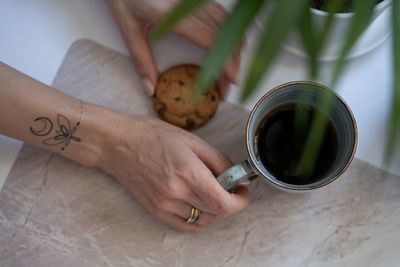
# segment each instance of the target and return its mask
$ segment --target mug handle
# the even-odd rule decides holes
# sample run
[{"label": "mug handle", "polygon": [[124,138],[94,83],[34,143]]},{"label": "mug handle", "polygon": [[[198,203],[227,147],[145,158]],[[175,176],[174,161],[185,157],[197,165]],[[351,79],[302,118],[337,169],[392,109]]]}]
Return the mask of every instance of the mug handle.
[{"label": "mug handle", "polygon": [[249,179],[249,182],[253,180],[258,176],[252,168],[248,160],[246,160],[228,169],[220,175],[217,177],[217,181],[222,185],[222,187],[228,191],[230,191],[235,188],[237,184],[246,179]]}]

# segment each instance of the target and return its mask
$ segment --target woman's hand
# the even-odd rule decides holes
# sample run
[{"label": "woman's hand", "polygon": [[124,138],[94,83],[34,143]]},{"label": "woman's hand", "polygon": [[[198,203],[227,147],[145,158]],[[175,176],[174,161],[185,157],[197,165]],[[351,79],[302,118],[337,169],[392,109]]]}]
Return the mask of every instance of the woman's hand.
[{"label": "woman's hand", "polygon": [[[241,187],[234,193],[227,193],[214,178],[231,165],[230,161],[222,154],[199,138],[187,132],[156,119],[129,115],[78,100],[37,81],[15,70],[0,62],[0,86],[2,93],[0,100],[0,133],[45,148],[86,166],[96,166],[113,176],[132,193],[137,200],[155,217],[181,230],[192,231],[209,224],[218,216],[225,216],[238,212],[248,205],[248,195],[246,187]],[[192,205],[204,212],[196,224],[187,224],[186,220],[190,216]]]},{"label": "woman's hand", "polygon": [[[151,27],[161,22],[162,20],[178,2],[177,0],[107,0],[112,12],[115,20],[124,38],[133,59],[142,78],[144,88],[149,95],[153,95],[158,76],[155,60],[149,43],[148,36]],[[209,48],[212,44],[215,35],[224,19],[226,13],[222,6],[214,2],[210,2],[194,14],[186,18],[173,29],[174,32],[188,39],[203,48]],[[239,70],[240,58],[240,52],[239,50],[225,63],[224,74],[220,77],[219,84],[222,94],[226,95],[229,83],[237,83],[237,78]]]},{"label": "woman's hand", "polygon": [[[246,187],[240,187],[233,193],[227,192],[220,186],[215,177],[232,165],[229,159],[225,156],[196,136],[156,119],[119,114],[117,118],[113,118],[113,124],[119,126],[110,132],[107,128],[106,142],[102,142],[102,155],[98,164],[103,170],[113,176],[132,193],[137,200],[156,218],[181,230],[188,231],[193,231],[210,224],[219,216],[227,216],[238,212],[247,207],[249,199]],[[203,212],[196,224],[187,224],[186,221],[190,216],[192,206],[199,209]]]}]

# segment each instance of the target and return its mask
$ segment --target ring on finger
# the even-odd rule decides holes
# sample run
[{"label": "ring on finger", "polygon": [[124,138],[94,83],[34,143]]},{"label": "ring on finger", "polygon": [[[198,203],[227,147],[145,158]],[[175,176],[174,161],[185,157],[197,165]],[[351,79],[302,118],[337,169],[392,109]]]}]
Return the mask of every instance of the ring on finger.
[{"label": "ring on finger", "polygon": [[191,224],[192,224],[198,221],[199,217],[200,219],[201,212],[200,210],[194,207],[192,207],[190,217],[187,219],[186,223]]}]

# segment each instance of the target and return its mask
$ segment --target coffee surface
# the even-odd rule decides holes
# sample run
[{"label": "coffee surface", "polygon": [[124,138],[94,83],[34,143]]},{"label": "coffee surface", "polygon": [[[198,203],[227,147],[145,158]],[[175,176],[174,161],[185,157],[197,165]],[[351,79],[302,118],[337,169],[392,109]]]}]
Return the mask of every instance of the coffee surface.
[{"label": "coffee surface", "polygon": [[294,104],[288,104],[279,107],[272,111],[259,125],[256,135],[258,155],[261,161],[268,171],[272,173],[277,179],[288,184],[303,185],[313,183],[322,178],[331,168],[337,156],[338,150],[338,139],[336,130],[329,119],[325,131],[316,161],[315,167],[312,172],[304,172],[302,167],[299,164],[314,117],[320,112],[312,106],[303,106],[303,118],[302,123],[295,119],[297,106]]}]

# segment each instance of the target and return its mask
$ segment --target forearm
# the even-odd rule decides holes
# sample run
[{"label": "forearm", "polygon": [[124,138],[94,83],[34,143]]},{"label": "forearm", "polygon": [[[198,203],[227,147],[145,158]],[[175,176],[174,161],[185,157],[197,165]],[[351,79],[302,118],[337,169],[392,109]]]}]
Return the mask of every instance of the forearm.
[{"label": "forearm", "polygon": [[61,154],[73,160],[86,165],[93,165],[98,159],[102,152],[101,147],[102,140],[107,133],[102,131],[103,129],[98,127],[98,120],[107,120],[107,116],[111,116],[112,112],[105,112],[104,108],[99,107],[88,103],[84,103],[80,100],[67,95],[33,79],[9,67],[0,62],[0,134],[6,135],[44,148]]}]

